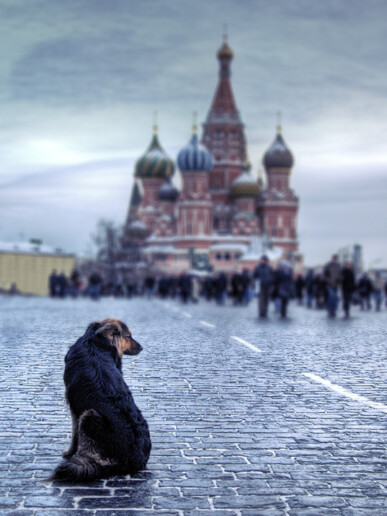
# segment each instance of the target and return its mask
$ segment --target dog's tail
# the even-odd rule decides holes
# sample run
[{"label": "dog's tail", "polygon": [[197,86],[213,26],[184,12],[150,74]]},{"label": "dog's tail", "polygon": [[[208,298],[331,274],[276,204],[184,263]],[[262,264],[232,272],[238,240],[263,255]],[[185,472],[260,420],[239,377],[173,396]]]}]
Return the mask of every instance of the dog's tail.
[{"label": "dog's tail", "polygon": [[76,482],[81,482],[90,481],[105,476],[108,472],[106,466],[103,466],[90,457],[76,454],[68,459],[63,461],[55,470],[50,478],[53,481]]}]

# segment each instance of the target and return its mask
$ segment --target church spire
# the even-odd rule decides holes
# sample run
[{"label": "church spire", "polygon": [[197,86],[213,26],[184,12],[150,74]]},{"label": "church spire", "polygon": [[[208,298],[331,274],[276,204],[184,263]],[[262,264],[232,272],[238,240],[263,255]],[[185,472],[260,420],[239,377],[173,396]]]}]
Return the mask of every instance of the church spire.
[{"label": "church spire", "polygon": [[219,81],[207,119],[207,123],[217,120],[222,119],[222,122],[229,120],[233,122],[240,122],[239,115],[234,98],[230,80],[231,72],[230,67],[233,56],[233,52],[228,44],[228,39],[226,34],[223,35],[223,43],[217,54],[220,65],[219,76]]}]

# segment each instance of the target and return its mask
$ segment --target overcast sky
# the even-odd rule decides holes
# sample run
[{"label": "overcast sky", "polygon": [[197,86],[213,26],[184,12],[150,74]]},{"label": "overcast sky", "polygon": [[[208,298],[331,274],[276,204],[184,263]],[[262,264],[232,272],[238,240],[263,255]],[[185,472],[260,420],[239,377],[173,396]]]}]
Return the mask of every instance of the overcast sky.
[{"label": "overcast sky", "polygon": [[307,265],[325,262],[338,248],[355,243],[363,244],[366,265],[375,264],[381,257],[387,266],[387,57],[386,0],[242,0],[135,0],[33,0],[0,0],[1,45],[0,50],[0,212],[0,240],[13,241],[35,237],[74,253],[83,254],[100,217],[122,224],[125,220],[133,178],[133,164],[150,143],[154,109],[158,111],[160,142],[173,158],[190,137],[193,111],[198,111],[201,123],[207,115],[218,79],[217,50],[221,44],[224,23],[228,25],[229,43],[236,55],[232,64],[232,86],[245,128],[254,175],[261,166],[262,155],[275,137],[276,113],[282,111],[283,136],[296,157],[291,182],[300,199],[299,240]]}]

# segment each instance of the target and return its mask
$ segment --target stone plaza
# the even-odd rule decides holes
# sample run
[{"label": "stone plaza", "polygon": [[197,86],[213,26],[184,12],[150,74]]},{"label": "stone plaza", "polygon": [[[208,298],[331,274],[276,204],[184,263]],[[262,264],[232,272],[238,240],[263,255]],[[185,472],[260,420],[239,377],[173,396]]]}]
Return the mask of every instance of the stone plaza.
[{"label": "stone plaza", "polygon": [[[10,298],[0,299],[1,339],[0,514],[18,516],[139,515],[320,516],[382,516],[387,514],[387,312],[361,312],[355,308],[350,319],[328,319],[325,312],[291,304],[288,319],[282,322],[272,311],[267,320],[258,320],[256,300],[246,307],[220,306],[205,301],[183,305],[178,300],[102,298],[98,303],[87,299]],[[153,446],[147,469],[132,477],[116,477],[87,484],[56,484],[47,480],[71,439],[71,420],[64,396],[63,372],[66,350],[82,334],[89,322],[113,316],[125,321],[144,349],[137,357],[123,357],[123,373],[137,403],[149,423]]]}]

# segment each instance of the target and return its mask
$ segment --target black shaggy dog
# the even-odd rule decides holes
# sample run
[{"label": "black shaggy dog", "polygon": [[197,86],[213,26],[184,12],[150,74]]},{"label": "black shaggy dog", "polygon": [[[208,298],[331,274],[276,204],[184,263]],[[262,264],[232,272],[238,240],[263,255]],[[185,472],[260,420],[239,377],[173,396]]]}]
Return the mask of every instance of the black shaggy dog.
[{"label": "black shaggy dog", "polygon": [[107,319],[90,324],[85,333],[69,350],[65,358],[64,382],[66,389],[66,398],[70,408],[72,419],[72,440],[69,450],[63,453],[64,460],[56,469],[50,479],[65,481],[84,481],[116,475],[123,475],[136,472],[146,466],[151,451],[151,442],[148,425],[135,403],[130,391],[123,378],[121,364],[123,355],[135,355],[141,352],[142,348],[132,337],[128,327],[117,319]]}]

